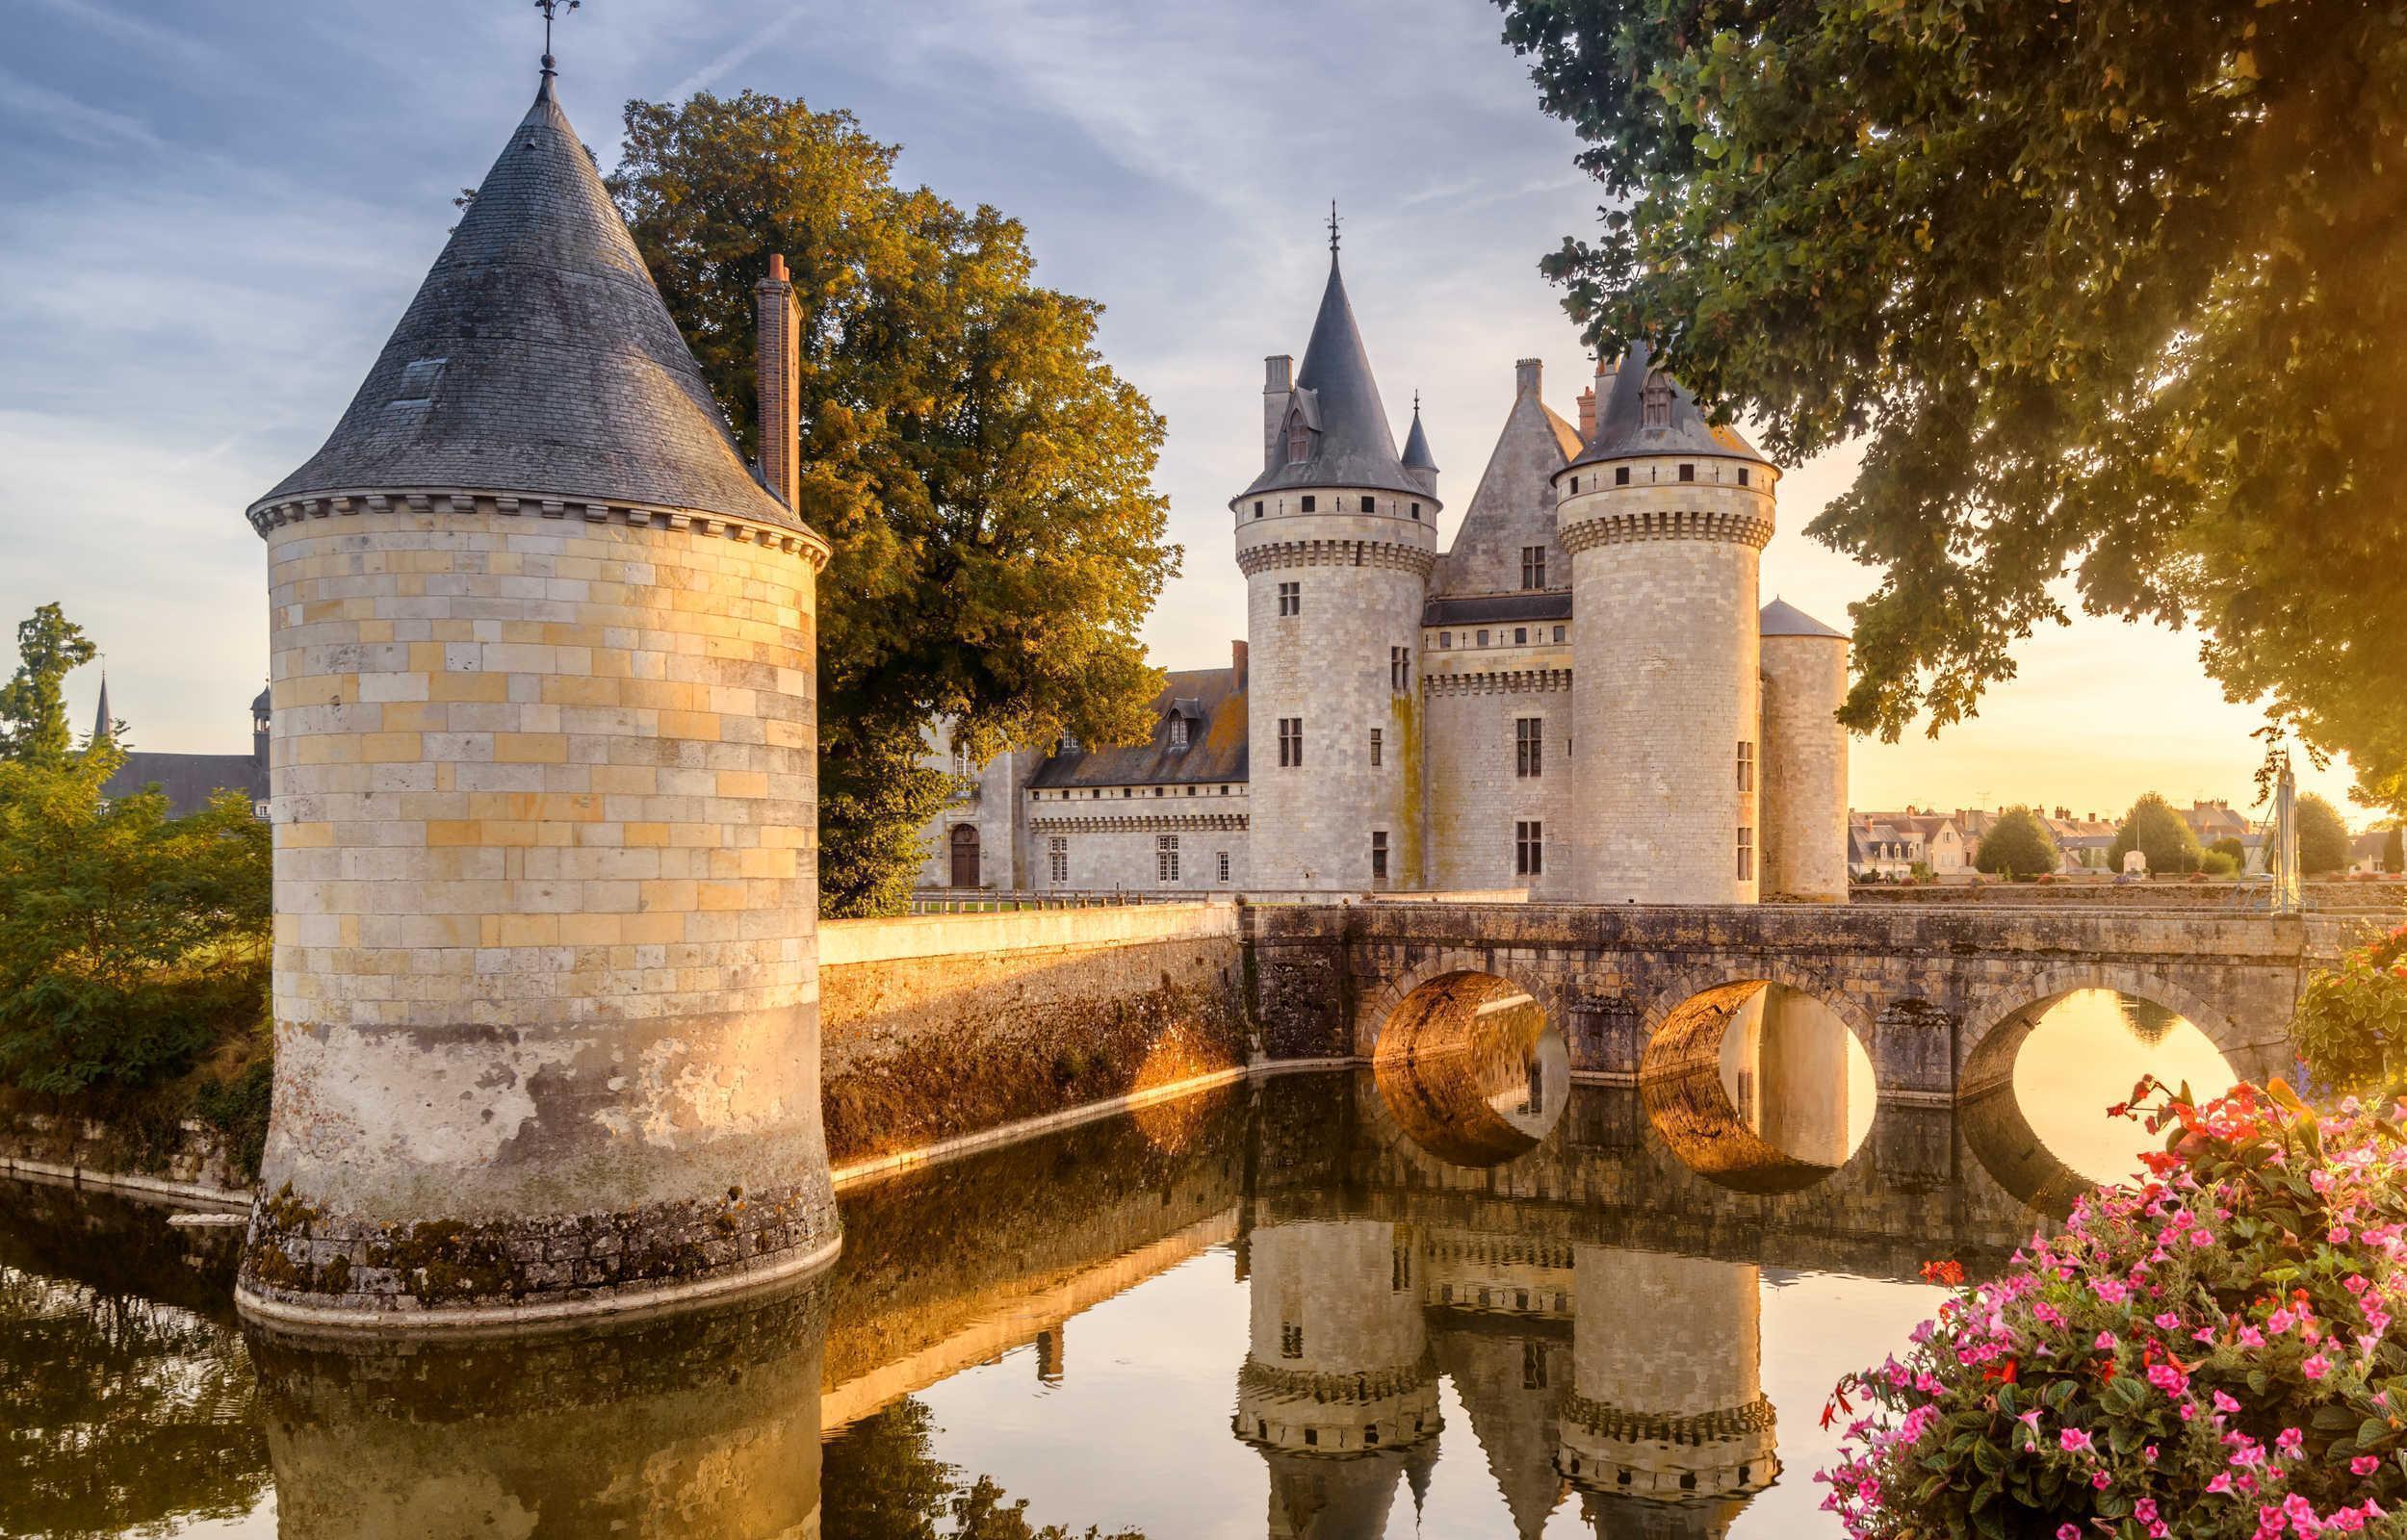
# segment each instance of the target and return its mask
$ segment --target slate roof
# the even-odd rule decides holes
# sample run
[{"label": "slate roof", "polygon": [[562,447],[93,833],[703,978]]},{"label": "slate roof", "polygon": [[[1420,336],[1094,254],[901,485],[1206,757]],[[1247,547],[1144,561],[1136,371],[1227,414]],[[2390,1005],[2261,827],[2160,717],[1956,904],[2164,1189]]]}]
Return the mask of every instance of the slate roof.
[{"label": "slate roof", "polygon": [[216,791],[224,787],[239,790],[255,804],[268,796],[266,769],[253,756],[129,751],[122,765],[102,787],[104,797],[117,798],[135,794],[155,782],[168,800],[171,817],[184,817],[201,809]]},{"label": "slate roof", "polygon": [[1424,627],[1475,625],[1520,621],[1561,621],[1572,617],[1572,592],[1545,590],[1463,598],[1436,598],[1426,602],[1421,623]]},{"label": "slate roof", "polygon": [[[1047,757],[1037,767],[1028,784],[1039,788],[1241,783],[1248,780],[1249,729],[1247,696],[1237,688],[1233,667],[1172,672],[1152,706],[1156,721],[1147,743],[1119,748],[1100,748]],[[1171,747],[1170,714],[1175,707],[1189,718],[1189,743],[1183,750]]]},{"label": "slate roof", "polygon": [[1416,405],[1401,462],[1406,469],[1422,470],[1434,473],[1439,469],[1430,448],[1420,414]]},{"label": "slate roof", "polygon": [[1269,465],[1241,497],[1277,489],[1316,486],[1357,486],[1428,496],[1427,489],[1411,478],[1399,454],[1333,251],[1332,266],[1311,336],[1294,382],[1297,405],[1314,426],[1309,459],[1287,463],[1284,431],[1276,435],[1268,450]]},{"label": "slate roof", "polygon": [[1819,621],[1775,597],[1773,601],[1762,607],[1759,619],[1759,634],[1766,636],[1813,636],[1849,640],[1848,634]]},{"label": "slate roof", "polygon": [[324,448],[260,500],[336,493],[451,490],[645,503],[800,527],[784,504],[753,477],[585,149],[560,108],[547,78]]},{"label": "slate roof", "polygon": [[1595,428],[1587,444],[1571,462],[1573,466],[1631,456],[1686,453],[1769,464],[1733,427],[1708,424],[1692,394],[1675,380],[1665,379],[1669,388],[1669,425],[1660,427],[1644,426],[1643,396],[1650,373],[1650,349],[1643,340],[1632,343],[1599,399]]}]

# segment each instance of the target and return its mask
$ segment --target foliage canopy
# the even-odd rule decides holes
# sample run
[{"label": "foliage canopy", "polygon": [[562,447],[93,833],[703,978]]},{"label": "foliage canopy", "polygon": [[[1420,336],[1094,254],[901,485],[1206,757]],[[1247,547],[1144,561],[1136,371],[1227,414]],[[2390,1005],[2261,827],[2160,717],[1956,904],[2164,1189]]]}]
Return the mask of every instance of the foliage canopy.
[{"label": "foliage canopy", "polygon": [[2120,873],[2125,856],[2136,848],[2145,856],[2150,873],[2157,875],[2195,872],[2201,868],[2203,852],[2192,829],[2160,793],[2150,792],[2138,798],[2119,828],[2109,853],[2109,868]]},{"label": "foliage canopy", "polygon": [[868,138],[850,115],[749,91],[728,99],[702,93],[682,104],[629,103],[624,159],[609,184],[668,304],[747,449],[757,443],[753,292],[774,253],[787,256],[801,316],[801,485],[796,511],[835,548],[819,588],[822,911],[836,915],[898,910],[922,860],[917,834],[951,787],[946,775],[920,765],[924,729],[948,716],[978,759],[1007,743],[1129,741],[1151,728],[1145,708],[1161,682],[1135,633],[1181,556],[1165,539],[1166,500],[1151,487],[1164,425],[1144,396],[1115,374],[1094,346],[1100,305],[1037,285],[1023,226],[988,206],[966,210],[891,180],[896,147]]},{"label": "foliage canopy", "polygon": [[2060,860],[2059,851],[2052,830],[2031,808],[2018,806],[2001,814],[1984,834],[1974,858],[1977,870],[1992,875],[2032,877],[2056,871]]},{"label": "foliage canopy", "polygon": [[2353,839],[2343,818],[2327,799],[2313,793],[2301,796],[2296,801],[2300,868],[2304,875],[2322,875],[2345,870],[2350,862]]},{"label": "foliage canopy", "polygon": [[55,603],[43,604],[17,628],[20,666],[9,682],[0,686],[0,756],[21,762],[57,768],[66,760],[72,744],[72,732],[65,711],[63,684],[66,673],[96,656],[96,648]]},{"label": "foliage canopy", "polygon": [[1606,353],[1642,335],[1702,399],[1760,424],[1773,456],[1789,463],[1865,435],[1860,477],[1809,526],[1818,540],[1882,569],[1882,587],[1854,609],[1857,679],[1842,719],[1891,738],[1927,712],[1933,732],[1972,712],[1986,686],[2013,676],[2012,645],[2075,602],[2090,613],[2202,628],[2204,662],[2233,700],[2259,700],[2314,746],[2348,752],[2368,801],[2407,808],[2407,693],[2395,688],[2407,606],[2369,600],[2368,578],[2407,568],[2407,11],[2355,0],[2162,0],[2122,5],[1912,0],[1799,6],[1756,0],[1501,0],[1508,42],[1530,57],[1543,104],[1587,141],[1579,159],[1611,198],[1593,240],[1570,239],[1543,264]]}]

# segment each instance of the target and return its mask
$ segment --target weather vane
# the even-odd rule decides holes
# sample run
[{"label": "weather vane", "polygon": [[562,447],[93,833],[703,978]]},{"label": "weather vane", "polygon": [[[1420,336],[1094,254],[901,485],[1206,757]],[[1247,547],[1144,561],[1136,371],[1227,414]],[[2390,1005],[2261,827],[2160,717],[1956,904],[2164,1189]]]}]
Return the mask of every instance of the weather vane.
[{"label": "weather vane", "polygon": [[[556,14],[562,7],[563,0],[533,0],[536,9],[543,13],[545,20],[545,42],[542,60],[542,73],[548,77],[556,74],[555,60],[552,50],[552,31]],[[565,0],[565,10],[572,13],[581,7],[582,0]]]},{"label": "weather vane", "polygon": [[1337,204],[1333,198],[1329,224],[1330,232],[1330,246],[1333,259],[1337,253],[1339,245]]}]

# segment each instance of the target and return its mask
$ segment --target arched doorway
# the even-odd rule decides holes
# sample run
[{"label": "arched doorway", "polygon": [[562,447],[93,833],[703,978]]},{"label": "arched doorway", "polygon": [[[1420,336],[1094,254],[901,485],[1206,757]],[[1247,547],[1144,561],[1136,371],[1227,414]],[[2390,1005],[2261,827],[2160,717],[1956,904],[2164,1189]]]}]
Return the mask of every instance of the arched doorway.
[{"label": "arched doorway", "polygon": [[1456,1167],[1488,1168],[1512,1160],[1535,1148],[1562,1117],[1569,1095],[1569,1062],[1566,1041],[1530,992],[1497,975],[1463,970],[1428,979],[1406,995],[1381,1026],[1373,1058],[1373,1078],[1382,1101],[1413,1142]]},{"label": "arched doorway", "polygon": [[950,833],[950,859],[949,886],[956,888],[975,888],[981,885],[980,836],[975,825],[956,824]]},{"label": "arched doorway", "polygon": [[1874,1112],[1870,1057],[1845,1019],[1804,990],[1764,980],[1738,980],[1703,988],[1668,1011],[1646,1043],[1640,1068],[1641,1100],[1657,1131],[1686,1165],[1721,1185],[1758,1194],[1795,1191],[1819,1181],[1847,1163],[1869,1131]]}]

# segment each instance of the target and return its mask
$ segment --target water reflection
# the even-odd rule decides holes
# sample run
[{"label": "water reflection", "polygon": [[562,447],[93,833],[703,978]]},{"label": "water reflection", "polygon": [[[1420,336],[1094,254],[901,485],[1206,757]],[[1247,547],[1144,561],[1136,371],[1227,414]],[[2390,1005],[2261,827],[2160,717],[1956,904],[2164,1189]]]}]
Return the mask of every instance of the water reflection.
[{"label": "water reflection", "polygon": [[1373,1067],[1378,1086],[1399,1124],[1429,1151],[1463,1167],[1492,1166],[1519,1157],[1534,1148],[1564,1114],[1569,1084],[1568,1045],[1533,998],[1507,982],[1488,975],[1462,974],[1427,984],[1401,1007],[1384,1037]]},{"label": "water reflection", "polygon": [[1871,1130],[1875,1105],[1870,1059],[1844,1021],[1812,996],[1781,985],[1745,982],[1709,988],[1671,1013],[1646,1049],[1641,1078],[1643,1100],[1659,1133],[1695,1170],[1742,1192],[1795,1192],[1820,1181],[1843,1167]]},{"label": "water reflection", "polygon": [[[298,1537],[621,1534],[1025,1540],[1050,1532],[1171,1537],[1253,1531],[1315,1540],[1391,1534],[1829,1535],[1791,1471],[1827,1462],[1831,1437],[1801,1413],[1839,1366],[1876,1358],[1931,1305],[1914,1271],[1933,1255],[1993,1268],[2034,1222],[1949,1109],[1881,1106],[1870,1132],[1809,1188],[1749,1191],[1697,1174],[1637,1090],[1558,1085],[1541,1068],[1535,1096],[1556,1112],[1516,1156],[1460,1163],[1419,1136],[1373,1073],[1278,1077],[1182,1104],[1175,1140],[1135,1117],[1102,1122],[845,1194],[845,1257],[813,1292],[585,1337],[368,1348],[242,1338],[224,1322],[225,1277],[195,1266],[185,1241],[92,1243],[90,1199],[12,1199],[0,1231],[0,1337],[13,1425],[37,1432],[8,1446],[0,1532],[115,1537],[246,1512],[249,1534]],[[1766,1315],[1798,1277],[1839,1280],[1824,1305]],[[150,1311],[133,1332],[91,1307],[106,1296]],[[128,1233],[173,1236],[147,1217]]]},{"label": "water reflection", "polygon": [[2135,1082],[2147,1073],[2174,1086],[2187,1082],[2200,1097],[2220,1094],[2237,1083],[2230,1067],[2206,1035],[2187,1019],[2158,1004],[2109,988],[2077,989],[2042,1007],[2013,1047],[2011,1096],[2037,1142],[2068,1168],[2074,1183],[2121,1180],[2135,1171],[2137,1154],[2161,1142],[2131,1122],[2105,1118],[2101,1109],[2127,1098]]}]

